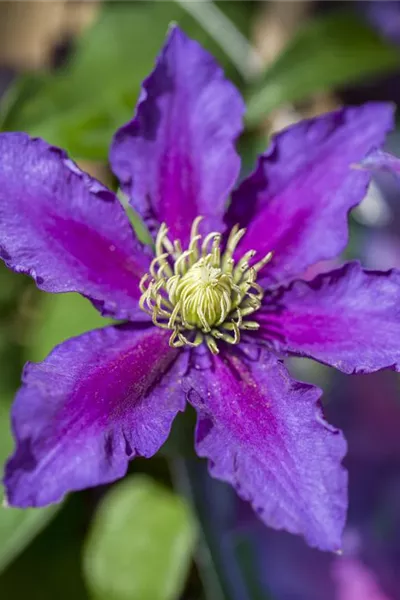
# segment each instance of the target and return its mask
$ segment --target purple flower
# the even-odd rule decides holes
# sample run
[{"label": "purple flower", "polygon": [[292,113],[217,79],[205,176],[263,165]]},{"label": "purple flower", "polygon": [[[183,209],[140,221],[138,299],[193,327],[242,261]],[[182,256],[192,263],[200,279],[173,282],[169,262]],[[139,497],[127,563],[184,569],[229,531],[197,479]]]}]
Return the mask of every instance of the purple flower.
[{"label": "purple flower", "polygon": [[226,80],[213,58],[176,28],[172,29],[152,75],[145,81],[135,117],[116,133],[111,150],[111,165],[131,203],[155,236],[154,256],[135,237],[122,208],[114,194],[82,172],[61,151],[19,132],[0,135],[0,180],[1,254],[9,268],[32,275],[40,289],[52,292],[77,291],[90,299],[103,313],[129,322],[93,331],[58,346],[43,363],[26,365],[12,415],[17,450],[7,464],[4,480],[9,504],[20,507],[39,506],[58,501],[69,491],[109,482],[125,475],[130,458],[152,456],[166,440],[174,417],[189,402],[197,409],[196,448],[199,455],[209,459],[210,474],[232,484],[269,526],[304,535],[309,544],[324,549],[339,549],[346,510],[346,473],[341,464],[346,448],[342,434],[323,420],[319,403],[320,389],[293,380],[279,358],[286,355],[308,356],[349,373],[368,372],[400,365],[400,273],[366,272],[355,262],[306,282],[295,279],[316,262],[335,258],[347,244],[347,213],[364,198],[370,173],[350,168],[381,143],[392,124],[392,107],[380,103],[348,108],[296,125],[277,136],[253,173],[234,193],[227,213],[226,202],[241,167],[233,144],[241,131],[244,107],[238,91]]}]

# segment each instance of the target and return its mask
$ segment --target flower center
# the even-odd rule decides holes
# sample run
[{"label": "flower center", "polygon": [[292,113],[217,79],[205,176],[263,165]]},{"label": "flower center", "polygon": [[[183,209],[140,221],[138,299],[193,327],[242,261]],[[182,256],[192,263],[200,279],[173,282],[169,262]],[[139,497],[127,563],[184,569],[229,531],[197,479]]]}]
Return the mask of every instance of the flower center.
[{"label": "flower center", "polygon": [[260,308],[264,290],[256,283],[257,274],[270,260],[272,256],[271,251],[261,260],[252,265],[248,263],[257,253],[252,250],[248,252],[235,264],[233,254],[240,240],[245,233],[245,229],[232,228],[224,251],[221,253],[221,233],[213,232],[204,237],[198,233],[198,226],[203,217],[197,217],[193,222],[188,250],[182,251],[179,240],[171,242],[168,237],[168,230],[165,224],[161,225],[156,240],[156,255],[150,266],[150,272],[143,277],[140,283],[141,294],[140,307],[151,316],[154,324],[162,328],[172,330],[170,345],[174,347],[189,346],[197,346],[204,342],[213,353],[218,353],[218,339],[236,345],[240,340],[241,330],[258,330],[258,323],[247,318]]}]

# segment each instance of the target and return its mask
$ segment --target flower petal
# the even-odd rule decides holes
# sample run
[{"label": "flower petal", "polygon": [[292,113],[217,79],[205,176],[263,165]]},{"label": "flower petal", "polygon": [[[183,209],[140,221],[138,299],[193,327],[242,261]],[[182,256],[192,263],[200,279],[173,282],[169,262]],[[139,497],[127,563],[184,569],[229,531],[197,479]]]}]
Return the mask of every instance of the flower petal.
[{"label": "flower petal", "polygon": [[149,258],[135,238],[123,209],[114,194],[77,167],[62,150],[50,146],[41,139],[33,139],[22,133],[5,133],[0,135],[0,219],[2,224],[0,236],[0,256],[11,269],[31,275],[41,289],[51,292],[77,291],[89,297],[105,313],[121,318],[137,315],[137,300],[140,295],[138,281],[149,264]]},{"label": "flower petal", "polygon": [[336,600],[391,600],[383,591],[373,571],[359,559],[346,557],[345,559],[336,558],[333,562],[332,567],[332,576],[337,588]]},{"label": "flower petal", "polygon": [[386,172],[393,173],[397,178],[400,177],[400,159],[397,157],[387,152],[383,151],[379,149],[376,149],[369,154],[365,159],[360,162],[360,167],[370,169],[373,171],[382,171]]},{"label": "flower petal", "polygon": [[187,242],[192,221],[198,215],[204,215],[207,229],[223,230],[222,219],[227,198],[238,175],[240,167],[240,160],[234,148],[234,141],[241,131],[244,105],[239,93],[225,78],[221,69],[210,55],[175,26],[171,29],[154,71],[145,81],[135,117],[117,132],[111,149],[110,160],[113,169],[134,207],[142,216],[151,230],[157,228],[160,222],[167,222],[172,238],[180,238],[183,244]]},{"label": "flower petal", "polygon": [[331,272],[317,276],[312,282],[295,281],[287,288],[283,287],[265,294],[263,308],[256,314],[261,327],[258,333],[266,340],[271,340],[278,351],[309,357],[337,368],[346,373],[369,373],[387,367],[400,369],[400,272],[395,270],[387,272],[365,271],[356,261]]},{"label": "flower petal", "polygon": [[185,380],[188,391],[188,399],[199,413],[196,436],[198,455],[210,458],[210,473],[216,477],[232,484],[243,499],[248,500],[265,523],[273,527],[304,535],[310,545],[329,550],[339,550],[346,509],[346,474],[340,463],[345,453],[346,445],[342,435],[323,421],[317,402],[321,392],[315,387],[293,381],[282,364],[270,353],[253,348],[255,355],[232,353],[214,357],[209,369],[200,370],[196,364]]},{"label": "flower petal", "polygon": [[21,507],[40,506],[59,501],[67,492],[106,483],[121,477],[126,473],[128,461],[136,456],[151,457],[166,440],[175,414],[184,408],[185,400],[179,385],[179,354],[168,346],[169,333],[153,328],[135,330],[130,326],[116,326],[94,331],[70,340],[55,348],[43,363],[26,365],[23,377],[23,384],[16,398],[12,413],[14,434],[17,442],[16,452],[6,465],[5,484],[9,504]]},{"label": "flower petal", "polygon": [[363,106],[347,108],[296,124],[277,135],[267,153],[260,158],[257,169],[239,188],[234,194],[227,220],[230,226],[237,222],[249,229],[240,247],[241,254],[252,248],[263,254],[273,250],[274,255],[266,270],[266,278],[271,282],[282,282],[299,275],[311,265],[319,261],[333,258],[343,250],[348,240],[347,213],[363,199],[370,178],[369,174],[353,167],[373,148],[381,144],[393,121],[393,109],[390,105],[370,103]]}]

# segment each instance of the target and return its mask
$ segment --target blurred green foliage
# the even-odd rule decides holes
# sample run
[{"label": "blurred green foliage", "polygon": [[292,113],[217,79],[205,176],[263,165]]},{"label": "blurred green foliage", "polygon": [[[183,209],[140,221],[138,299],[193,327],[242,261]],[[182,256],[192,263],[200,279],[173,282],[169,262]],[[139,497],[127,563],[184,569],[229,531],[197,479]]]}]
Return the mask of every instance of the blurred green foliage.
[{"label": "blurred green foliage", "polygon": [[27,359],[34,361],[39,361],[44,359],[54,347],[66,339],[79,335],[84,332],[110,324],[113,320],[103,318],[88,300],[76,293],[70,293],[53,295],[40,292],[40,313],[30,329],[29,336],[27,340]]},{"label": "blurred green foliage", "polygon": [[[224,65],[230,75],[237,79],[237,75],[217,44],[210,37],[179,4],[172,2],[130,2],[116,3],[105,4],[97,22],[80,39],[71,59],[65,67],[56,73],[43,74],[38,76],[28,75],[19,80],[4,101],[1,121],[3,130],[22,130],[44,138],[52,144],[65,148],[74,158],[107,159],[108,149],[112,136],[118,127],[131,118],[134,106],[139,94],[141,83],[151,70],[171,22],[178,22],[188,34],[195,37],[212,51]],[[227,2],[225,9],[242,24],[248,22],[248,12],[241,3]]]},{"label": "blurred green foliage", "polygon": [[369,76],[384,73],[400,67],[400,56],[399,49],[380,37],[376,32],[353,13],[345,11],[312,20],[300,30],[247,96],[247,123],[255,127],[271,111],[284,104],[300,101],[308,98],[315,92],[331,90],[339,86],[361,80]]},{"label": "blurred green foliage", "polygon": [[0,595],[2,599],[22,600],[29,596],[30,600],[89,600],[89,595],[86,590],[81,567],[81,553],[82,539],[85,535],[88,515],[91,506],[88,502],[89,498],[81,494],[76,494],[68,500],[47,527],[39,533],[30,544],[24,550],[22,544],[19,548],[20,553],[0,578]]},{"label": "blurred green foliage", "polygon": [[84,552],[84,569],[88,584],[96,600],[172,600],[179,597],[185,583],[196,538],[196,523],[185,501],[162,486],[143,476],[127,478],[109,491],[97,511]]},{"label": "blurred green foliage", "polygon": [[[53,516],[58,508],[57,506],[52,506],[47,508],[38,510],[31,509],[25,511],[12,508],[0,508],[0,572],[4,570],[13,559],[37,534],[48,522]],[[5,460],[12,450],[12,441],[8,423],[9,419],[9,399],[4,397],[0,399],[0,464],[4,464]]]}]

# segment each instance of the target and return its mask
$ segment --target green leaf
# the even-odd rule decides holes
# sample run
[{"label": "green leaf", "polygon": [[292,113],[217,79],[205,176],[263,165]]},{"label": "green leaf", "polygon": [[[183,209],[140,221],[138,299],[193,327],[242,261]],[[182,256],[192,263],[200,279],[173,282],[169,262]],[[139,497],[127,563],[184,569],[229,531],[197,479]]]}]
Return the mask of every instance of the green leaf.
[{"label": "green leaf", "polygon": [[293,39],[289,45],[265,73],[261,81],[248,95],[247,123],[254,126],[274,109],[285,103],[303,100],[318,91],[329,90],[337,86],[355,82],[372,75],[396,69],[400,63],[400,51],[384,40],[372,29],[350,12],[336,12],[332,14],[309,22]]},{"label": "green leaf", "polygon": [[109,319],[104,319],[88,300],[76,293],[52,294],[41,293],[40,312],[40,317],[36,325],[32,327],[28,343],[27,358],[35,362],[43,360],[55,346],[67,339],[81,334],[87,331],[104,326],[113,322]]},{"label": "green leaf", "polygon": [[18,600],[28,598],[32,600],[89,600],[81,572],[81,549],[83,533],[86,529],[90,508],[89,494],[84,500],[81,494],[74,494],[69,497],[50,524],[32,542],[0,576],[1,599]]},{"label": "green leaf", "polygon": [[[0,490],[0,573],[8,566],[47,524],[57,511],[59,506],[52,506],[47,508],[23,510],[1,507],[2,493]],[[9,399],[0,398],[0,464],[3,465],[12,450],[12,437],[10,432],[9,417]]]},{"label": "green leaf", "polygon": [[165,34],[165,24],[160,28],[156,18],[151,35],[143,37],[143,32],[149,28],[153,11],[139,6],[134,11],[129,3],[116,6],[112,4],[104,7],[97,22],[80,40],[70,64],[57,74],[49,74],[32,98],[14,113],[14,121],[6,121],[7,128],[26,130],[32,135],[39,135],[51,143],[64,147],[76,157],[98,159],[105,159],[112,134],[124,121],[129,119],[133,111],[134,101],[138,94],[141,81],[151,67],[157,51],[158,40]]},{"label": "green leaf", "polygon": [[183,499],[145,476],[131,476],[111,489],[103,500],[96,515],[84,552],[84,570],[88,586],[97,600],[174,600],[179,598],[187,576],[196,539],[196,527],[194,518]]}]

